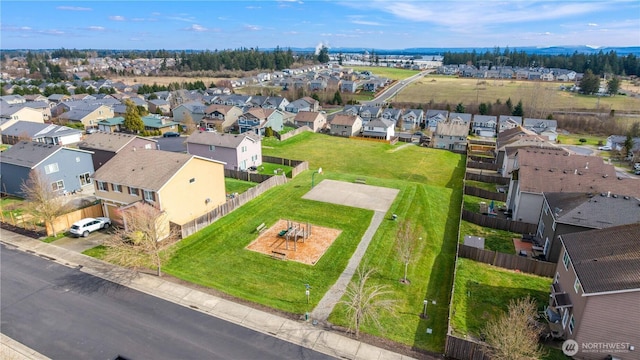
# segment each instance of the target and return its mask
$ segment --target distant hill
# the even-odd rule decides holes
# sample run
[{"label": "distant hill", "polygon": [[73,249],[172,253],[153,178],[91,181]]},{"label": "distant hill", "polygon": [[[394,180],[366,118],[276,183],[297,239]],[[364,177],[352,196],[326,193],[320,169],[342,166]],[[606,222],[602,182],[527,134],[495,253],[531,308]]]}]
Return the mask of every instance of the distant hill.
[{"label": "distant hill", "polygon": [[[618,55],[623,56],[630,54],[640,56],[640,46],[630,47],[594,47],[581,45],[579,46],[565,46],[543,47],[508,47],[511,52],[519,52],[523,51],[528,54],[551,55],[573,54],[575,52],[587,54],[596,54],[600,52],[606,53],[610,51],[615,51]],[[394,49],[372,49],[377,55],[438,55],[447,52],[471,52],[475,50],[478,53],[493,52],[495,48],[481,47],[476,48],[472,47],[465,48],[416,48]],[[328,51],[333,54],[338,53],[358,53],[371,52],[372,48],[332,48]],[[316,48],[292,48],[292,51],[299,52],[314,52]],[[504,52],[505,48],[501,47],[499,52]]]}]

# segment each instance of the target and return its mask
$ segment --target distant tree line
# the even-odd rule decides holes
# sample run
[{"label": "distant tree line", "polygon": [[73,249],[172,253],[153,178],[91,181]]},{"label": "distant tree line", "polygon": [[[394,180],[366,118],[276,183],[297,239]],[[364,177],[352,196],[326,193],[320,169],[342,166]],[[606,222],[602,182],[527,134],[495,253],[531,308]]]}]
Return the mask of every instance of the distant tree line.
[{"label": "distant tree line", "polygon": [[248,71],[260,69],[281,70],[291,67],[295,61],[294,55],[291,49],[285,51],[277,47],[273,52],[264,52],[257,49],[246,49],[219,51],[207,51],[195,53],[187,53],[183,51],[180,55],[174,54],[176,58],[177,69],[183,71],[188,71],[211,70],[215,71],[230,70],[237,70]]},{"label": "distant tree line", "polygon": [[489,63],[491,67],[495,67],[498,63],[509,66],[524,67],[538,67],[567,69],[582,73],[588,70],[597,75],[611,74],[624,76],[633,75],[640,75],[640,58],[631,53],[625,56],[618,56],[615,51],[604,52],[600,51],[594,54],[587,54],[575,52],[573,54],[555,55],[529,54],[524,51],[511,50],[507,48],[502,51],[498,47],[491,51],[487,51],[483,53],[479,53],[474,50],[470,52],[444,52],[443,65],[460,64],[470,64],[476,66],[480,63]]},{"label": "distant tree line", "polygon": [[[207,88],[203,81],[199,80],[192,82],[184,82],[180,83],[176,82],[171,83],[168,85],[158,85],[156,82],[152,85],[143,84],[138,87],[137,92],[139,94],[149,94],[161,91],[172,91],[181,89],[192,90],[206,90]],[[216,87],[216,85],[212,83],[209,87]]]}]

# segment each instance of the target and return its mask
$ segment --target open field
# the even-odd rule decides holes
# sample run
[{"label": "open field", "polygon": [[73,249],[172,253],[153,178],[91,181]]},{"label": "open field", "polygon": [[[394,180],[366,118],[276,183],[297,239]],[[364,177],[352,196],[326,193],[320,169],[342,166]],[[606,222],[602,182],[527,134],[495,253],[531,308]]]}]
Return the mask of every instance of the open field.
[{"label": "open field", "polygon": [[[312,169],[322,167],[324,173],[315,176],[316,183],[328,179],[352,182],[357,178],[366,178],[367,184],[400,190],[389,212],[422,227],[421,236],[426,240],[425,250],[419,260],[409,270],[410,286],[398,283],[403,273],[403,266],[393,253],[398,221],[384,221],[375,235],[364,259],[380,271],[372,281],[391,285],[399,304],[397,315],[401,318],[390,317],[382,319],[386,332],[381,334],[368,323],[361,330],[365,332],[389,338],[412,347],[439,352],[443,350],[447,324],[447,312],[453,273],[464,166],[463,156],[444,151],[433,150],[412,145],[406,146],[345,139],[310,133],[304,133],[281,143],[265,141],[265,155],[308,160]],[[181,241],[173,258],[164,268],[166,272],[185,280],[217,289],[234,296],[294,314],[302,314],[312,309],[341,273],[371,220],[373,211],[301,199],[310,188],[312,171],[307,171],[284,185],[274,188],[194,235]],[[245,249],[258,236],[254,229],[262,222],[271,228],[280,218],[343,231],[313,267],[293,261],[274,260],[270,256]],[[438,303],[428,321],[419,317],[425,295],[431,297]],[[329,319],[338,325],[347,326],[339,308]],[[307,304],[304,290],[307,283],[312,285],[311,304]],[[434,335],[425,334],[426,326],[434,329]]]},{"label": "open field", "polygon": [[538,308],[542,309],[548,302],[549,287],[553,279],[529,274],[525,274],[495,267],[463,258],[459,258],[455,281],[455,288],[452,303],[453,309],[451,322],[454,334],[458,336],[469,336],[478,338],[482,332],[487,320],[506,311],[510,300],[530,296],[537,301]]},{"label": "open field", "polygon": [[351,68],[357,71],[369,71],[375,75],[375,76],[388,78],[394,80],[399,80],[407,78],[413,76],[421,71],[404,69],[383,67],[369,67],[353,66]]},{"label": "open field", "polygon": [[526,107],[534,98],[549,111],[557,110],[568,111],[583,109],[606,109],[607,113],[611,109],[618,111],[631,111],[640,109],[640,98],[625,96],[601,97],[577,94],[558,90],[561,85],[571,87],[572,83],[504,80],[465,78],[460,78],[449,76],[429,75],[411,84],[390,101],[392,102],[441,103],[450,103],[453,109],[457,103],[469,104],[476,103],[495,103],[498,98],[504,104],[509,97],[515,105],[520,99]]}]

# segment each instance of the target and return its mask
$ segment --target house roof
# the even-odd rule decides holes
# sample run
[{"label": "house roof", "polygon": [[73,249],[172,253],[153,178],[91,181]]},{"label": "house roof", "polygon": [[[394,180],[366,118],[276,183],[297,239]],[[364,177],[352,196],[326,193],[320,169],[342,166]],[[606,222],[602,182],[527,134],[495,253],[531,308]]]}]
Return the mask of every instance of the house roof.
[{"label": "house roof", "polygon": [[535,193],[550,192],[581,192],[623,194],[631,196],[640,196],[640,180],[629,178],[617,178],[614,166],[604,163],[601,157],[593,156],[570,155],[563,149],[555,150],[531,148],[519,149],[517,154],[520,191]]},{"label": "house roof", "polygon": [[358,115],[338,114],[336,114],[332,120],[330,124],[334,125],[353,126],[356,121],[359,117]]},{"label": "house roof", "polygon": [[607,193],[593,194],[589,194],[578,192],[572,192],[568,193],[543,193],[556,221],[560,223],[583,227],[598,229],[640,222],[640,199],[622,194],[611,194]]},{"label": "house roof", "polygon": [[193,155],[157,150],[128,150],[121,151],[96,171],[94,175],[94,180],[124,185],[154,191],[158,191],[189,161],[194,157]]},{"label": "house roof", "polygon": [[386,119],[378,118],[371,121],[367,124],[367,127],[378,127],[387,129],[395,126],[395,122]]},{"label": "house roof", "polygon": [[446,121],[447,122],[438,122],[436,129],[435,134],[445,136],[465,136],[468,134],[469,128],[467,123]]},{"label": "house roof", "polygon": [[25,121],[17,121],[16,123],[6,128],[2,133],[4,135],[20,137],[25,134],[34,139],[46,137],[58,137],[76,134],[82,134],[81,130],[69,128],[69,127],[52,124],[48,124]]},{"label": "house roof", "polygon": [[324,116],[322,113],[309,111],[299,111],[295,116],[294,120],[298,122],[315,122],[319,117]]},{"label": "house roof", "polygon": [[209,132],[195,132],[187,138],[187,143],[206,145],[213,145],[217,147],[231,148],[236,149],[243,141],[248,140],[254,142],[259,142],[260,140],[257,136],[251,132],[247,132],[240,134],[224,134]]},{"label": "house roof", "polygon": [[602,229],[561,235],[560,238],[568,254],[585,294],[589,294],[605,292],[640,289],[640,223]]},{"label": "house roof", "polygon": [[54,145],[28,141],[20,141],[12,146],[8,149],[0,153],[0,162],[3,163],[11,164],[32,169],[36,167],[40,163],[59,151],[63,150],[68,151],[75,151],[85,153],[91,153],[86,151],[77,149]]},{"label": "house roof", "polygon": [[[87,136],[84,141],[79,144],[80,148],[108,151],[116,153],[139,136],[122,133],[113,133],[101,132],[99,131]],[[156,142],[155,140],[149,139],[144,139],[149,141]]]},{"label": "house roof", "polygon": [[252,108],[245,112],[245,115],[251,115],[251,116],[261,120],[266,120],[277,110],[273,109],[256,108]]}]

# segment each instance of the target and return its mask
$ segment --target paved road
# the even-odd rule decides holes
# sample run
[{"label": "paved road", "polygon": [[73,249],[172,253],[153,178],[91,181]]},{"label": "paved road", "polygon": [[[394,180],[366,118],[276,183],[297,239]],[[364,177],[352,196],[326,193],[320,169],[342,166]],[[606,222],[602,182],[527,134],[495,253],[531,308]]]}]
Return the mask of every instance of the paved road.
[{"label": "paved road", "polygon": [[426,70],[403,80],[398,82],[381,93],[374,99],[370,101],[362,102],[360,104],[367,106],[381,106],[391,98],[407,86],[412,82],[421,78],[434,70]]},{"label": "paved road", "polygon": [[1,244],[0,258],[2,290],[0,294],[1,308],[1,332],[53,359],[114,359],[118,354],[132,359],[328,359],[331,357],[207,315],[92,276],[36,256],[13,250]]},{"label": "paved road", "polygon": [[154,138],[158,143],[159,149],[172,152],[186,152],[186,146],[184,143],[188,137],[185,136],[178,137],[168,137],[166,138],[162,137],[158,137]]}]

